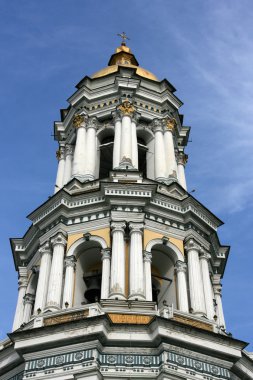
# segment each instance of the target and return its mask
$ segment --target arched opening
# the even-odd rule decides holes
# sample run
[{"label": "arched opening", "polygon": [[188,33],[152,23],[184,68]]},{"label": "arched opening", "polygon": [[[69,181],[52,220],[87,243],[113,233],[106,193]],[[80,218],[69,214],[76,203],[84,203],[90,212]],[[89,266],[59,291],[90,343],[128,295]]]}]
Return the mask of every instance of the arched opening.
[{"label": "arched opening", "polygon": [[152,265],[151,269],[152,277],[152,291],[153,301],[157,303],[159,309],[165,306],[173,305],[176,309],[177,307],[176,288],[175,284],[174,273],[174,260],[171,248],[163,244],[156,244],[151,248],[152,258]]},{"label": "arched opening", "polygon": [[152,132],[144,126],[140,124],[137,128],[137,132],[138,154],[138,159],[139,171],[143,172],[143,176],[147,178],[154,179],[154,136]]},{"label": "arched opening", "polygon": [[138,165],[139,171],[143,173],[143,177],[147,177],[147,165],[146,154],[148,150],[148,149],[145,143],[144,139],[143,139],[140,137],[137,138],[138,150]]},{"label": "arched opening", "polygon": [[105,134],[102,139],[100,143],[100,157],[99,174],[99,178],[105,178],[109,177],[109,173],[112,169],[113,163],[113,153],[114,137],[111,131],[110,130],[110,134]]},{"label": "arched opening", "polygon": [[91,303],[96,302],[100,300],[101,288],[102,268],[101,253],[101,246],[98,242],[93,240],[88,240],[90,241],[85,241],[78,246],[75,251],[76,261],[75,283],[74,290],[74,295],[73,306],[78,306]]}]

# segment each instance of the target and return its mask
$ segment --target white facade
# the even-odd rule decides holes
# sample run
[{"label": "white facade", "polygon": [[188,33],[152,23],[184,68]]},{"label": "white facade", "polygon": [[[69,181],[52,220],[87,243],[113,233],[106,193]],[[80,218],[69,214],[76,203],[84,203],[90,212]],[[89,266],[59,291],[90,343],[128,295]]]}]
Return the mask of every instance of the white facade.
[{"label": "white facade", "polygon": [[[86,77],[77,85],[77,90],[69,100],[71,106],[64,111],[62,120],[55,123],[55,134],[59,144],[55,195],[29,215],[32,226],[22,239],[12,239],[12,247],[19,278],[18,300],[10,342],[5,344],[3,352],[6,357],[0,370],[6,380],[16,380],[30,377],[63,379],[142,378],[160,379],[197,377],[210,380],[214,377],[229,379],[234,371],[238,377],[243,364],[236,366],[236,362],[247,361],[247,366],[252,366],[252,362],[241,353],[245,343],[233,340],[226,332],[221,293],[221,281],[230,247],[220,245],[216,231],[222,222],[187,193],[185,170],[187,156],[184,151],[188,141],[189,127],[183,126],[179,110],[182,103],[174,94],[175,89],[167,81],[158,81],[154,75],[140,68],[130,50],[123,44],[112,57],[109,64],[115,70],[108,75],[102,71],[92,78]],[[118,65],[119,60],[124,58],[125,64]]]}]

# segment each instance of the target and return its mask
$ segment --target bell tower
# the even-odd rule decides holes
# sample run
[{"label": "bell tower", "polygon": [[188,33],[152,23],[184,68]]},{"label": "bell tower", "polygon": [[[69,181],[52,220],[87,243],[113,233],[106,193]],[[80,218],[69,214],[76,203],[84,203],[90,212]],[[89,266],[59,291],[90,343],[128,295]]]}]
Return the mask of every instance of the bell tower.
[{"label": "bell tower", "polygon": [[91,76],[86,76],[77,84],[75,93],[68,99],[69,107],[60,111],[61,119],[54,123],[54,133],[58,146],[56,155],[58,163],[55,185],[52,196],[28,216],[32,225],[22,238],[11,239],[11,245],[18,274],[18,297],[13,329],[0,352],[0,374],[4,380],[18,380],[33,377],[37,379],[108,379],[119,378],[148,379],[196,378],[205,380],[251,378],[253,371],[252,361],[244,349],[247,344],[232,337],[226,330],[222,304],[221,282],[229,253],[229,247],[220,243],[216,230],[223,222],[187,192],[185,172],[188,157],[185,152],[191,128],[184,125],[184,119],[180,111],[182,103],[175,94],[176,90],[168,80],[160,80],[149,71],[141,67],[131,50],[126,44],[127,36],[122,33],[122,42],[110,59],[107,66]]}]

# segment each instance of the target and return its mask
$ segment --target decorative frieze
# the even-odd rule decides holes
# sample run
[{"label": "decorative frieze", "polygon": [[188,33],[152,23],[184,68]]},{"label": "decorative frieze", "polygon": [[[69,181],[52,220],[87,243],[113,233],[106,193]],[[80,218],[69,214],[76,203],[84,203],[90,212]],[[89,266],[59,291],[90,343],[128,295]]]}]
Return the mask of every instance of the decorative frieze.
[{"label": "decorative frieze", "polygon": [[[172,351],[165,351],[157,355],[140,354],[132,353],[119,353],[115,352],[106,353],[102,353],[95,349],[90,349],[64,353],[58,355],[50,356],[28,361],[26,364],[24,375],[26,377],[40,371],[48,372],[52,373],[56,370],[66,370],[67,366],[71,366],[70,369],[88,364],[98,366],[101,372],[107,371],[114,372],[122,371],[126,372],[129,371],[140,372],[152,371],[158,373],[167,369],[165,368],[183,371],[194,374],[205,375],[223,379],[230,379],[230,372],[226,368],[194,358],[176,353]],[[21,373],[8,380],[22,380]]]}]

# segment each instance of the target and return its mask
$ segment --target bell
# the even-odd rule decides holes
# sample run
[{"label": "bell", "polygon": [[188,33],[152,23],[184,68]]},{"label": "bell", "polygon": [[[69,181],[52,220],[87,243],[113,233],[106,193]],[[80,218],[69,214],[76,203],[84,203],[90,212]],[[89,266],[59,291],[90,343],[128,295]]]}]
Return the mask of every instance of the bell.
[{"label": "bell", "polygon": [[84,281],[87,288],[84,294],[84,297],[87,299],[88,303],[92,303],[97,302],[100,300],[101,286],[101,275],[99,274],[95,274],[87,273],[87,274],[83,276]]}]

